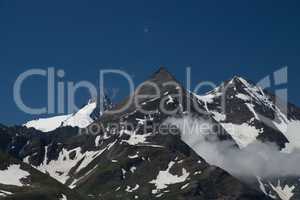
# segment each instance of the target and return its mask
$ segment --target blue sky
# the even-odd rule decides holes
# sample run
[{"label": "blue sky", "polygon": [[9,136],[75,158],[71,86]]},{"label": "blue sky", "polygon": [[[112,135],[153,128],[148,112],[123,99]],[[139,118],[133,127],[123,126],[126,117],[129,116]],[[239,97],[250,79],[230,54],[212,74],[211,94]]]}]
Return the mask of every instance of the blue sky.
[{"label": "blue sky", "polygon": [[[218,83],[235,75],[240,75],[254,81],[258,81],[263,77],[284,66],[289,66],[289,81],[288,85],[290,102],[300,105],[299,83],[300,49],[300,17],[298,1],[213,1],[145,1],[141,0],[135,1],[30,1],[0,0],[0,59],[1,79],[0,90],[2,95],[0,123],[9,124],[18,124],[38,116],[29,116],[18,109],[13,100],[13,83],[18,75],[28,69],[53,67],[65,70],[66,74],[64,81],[74,81],[87,80],[97,83],[99,69],[108,68],[122,69],[134,76],[134,81],[138,83],[150,76],[160,66],[164,66],[175,75],[178,80],[184,81],[184,71],[186,66],[191,66],[193,82],[208,80]],[[46,83],[41,77],[27,81],[22,92],[27,104],[39,106],[45,104],[45,97]],[[127,93],[121,78],[116,77],[107,84],[107,88],[119,88],[121,92],[116,100],[121,99]],[[88,98],[84,90],[77,94],[78,104],[83,104]]]}]

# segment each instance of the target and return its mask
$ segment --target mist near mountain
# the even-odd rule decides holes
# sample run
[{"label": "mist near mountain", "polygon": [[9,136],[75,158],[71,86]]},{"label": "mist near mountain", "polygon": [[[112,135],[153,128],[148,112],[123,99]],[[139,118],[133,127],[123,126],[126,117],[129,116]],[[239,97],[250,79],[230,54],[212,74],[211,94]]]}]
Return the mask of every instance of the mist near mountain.
[{"label": "mist near mountain", "polygon": [[[264,143],[256,141],[241,149],[235,146],[234,141],[220,141],[217,137],[216,133],[213,128],[212,122],[207,120],[187,116],[183,118],[170,118],[164,123],[176,125],[180,129],[182,140],[187,144],[198,154],[202,157],[209,163],[224,169],[233,175],[239,177],[244,178],[256,176],[263,178],[290,176],[300,176],[300,150],[295,149],[290,153],[282,153],[274,143]],[[297,135],[297,126],[293,126],[288,129],[290,135]]]}]

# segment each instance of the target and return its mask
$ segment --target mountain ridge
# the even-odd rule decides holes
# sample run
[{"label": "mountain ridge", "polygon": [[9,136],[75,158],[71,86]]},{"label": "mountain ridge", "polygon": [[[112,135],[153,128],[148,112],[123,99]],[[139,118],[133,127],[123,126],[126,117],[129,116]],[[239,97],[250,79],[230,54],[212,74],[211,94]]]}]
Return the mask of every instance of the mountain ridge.
[{"label": "mountain ridge", "polygon": [[[153,88],[147,85],[138,92],[145,95],[136,105],[130,104],[129,108],[117,115],[104,113],[89,125],[88,129],[101,124],[103,128],[95,134],[78,134],[80,129],[75,127],[61,127],[47,133],[25,127],[11,128],[3,127],[0,139],[6,139],[1,151],[6,151],[44,173],[47,173],[69,187],[74,191],[85,194],[91,199],[103,198],[108,199],[145,199],[149,198],[166,199],[210,199],[247,200],[270,199],[270,194],[274,195],[272,187],[269,193],[263,191],[256,185],[249,185],[231,175],[221,168],[210,165],[182,139],[180,129],[174,134],[170,134],[169,130],[164,134],[160,134],[158,129],[153,124],[163,125],[167,119],[172,118],[180,119],[189,115],[207,121],[212,125],[223,125],[219,108],[219,98],[213,99],[206,97],[200,97],[186,91],[170,73],[162,68],[155,73],[147,81],[156,82],[161,94],[153,98]],[[225,128],[220,135],[208,133],[203,136],[206,141],[221,140],[230,142],[233,149],[238,149],[240,142]],[[237,106],[241,105],[251,114],[251,110],[240,97]],[[164,105],[168,111],[176,111],[171,114],[164,113],[160,108],[160,104]],[[115,107],[122,107],[129,97]],[[253,113],[249,116],[243,116],[246,121],[253,117]],[[130,123],[134,126],[129,130],[125,123]],[[177,83],[177,85],[166,85],[170,81]],[[116,123],[119,127],[112,127],[110,123]],[[207,112],[199,112],[196,106]],[[239,116],[232,120],[243,120]],[[146,130],[142,128],[147,125],[151,125]],[[146,113],[141,112],[140,108],[146,110]],[[167,176],[167,181],[161,178]],[[185,109],[190,105],[190,109]]]}]

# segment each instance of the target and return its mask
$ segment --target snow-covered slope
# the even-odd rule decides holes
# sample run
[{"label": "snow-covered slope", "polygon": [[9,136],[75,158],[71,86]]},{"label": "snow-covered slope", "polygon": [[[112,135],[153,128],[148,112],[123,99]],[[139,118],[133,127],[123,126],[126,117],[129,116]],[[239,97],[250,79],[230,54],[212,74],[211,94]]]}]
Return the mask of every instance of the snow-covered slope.
[{"label": "snow-covered slope", "polygon": [[21,200],[28,199],[26,200],[41,199],[57,200],[63,196],[70,200],[82,200],[81,196],[75,192],[73,192],[68,188],[62,184],[61,184],[49,176],[42,173],[28,165],[0,151],[0,199],[8,199]]},{"label": "snow-covered slope", "polygon": [[62,125],[65,126],[70,126],[75,127],[84,128],[91,124],[93,122],[93,118],[92,120],[91,115],[96,108],[97,107],[97,103],[95,102],[89,102],[89,103],[77,112],[70,117],[65,120]]},{"label": "snow-covered slope", "polygon": [[257,182],[258,180],[260,190],[265,194],[272,198],[273,199],[287,200],[291,200],[298,199],[295,194],[296,185],[289,184],[285,183],[286,184],[281,184],[281,181],[276,179],[272,181],[268,180],[269,181],[265,182],[259,177],[257,177]]},{"label": "snow-covered slope", "polygon": [[12,185],[22,187],[20,186],[26,185],[20,181],[23,179],[26,179],[30,174],[26,171],[20,168],[20,165],[14,164],[11,165],[6,168],[8,169],[0,170],[0,184]]},{"label": "snow-covered slope", "polygon": [[282,108],[276,102],[275,96],[268,93],[258,86],[251,83],[240,77],[234,77],[232,80],[224,82],[223,84],[205,95],[196,95],[199,100],[204,106],[207,112],[211,113],[214,119],[219,122],[234,139],[241,149],[257,140],[277,143],[277,144],[284,152],[290,152],[300,147],[300,138],[296,132],[300,127],[299,110],[292,105],[288,103],[288,112],[284,112]]},{"label": "snow-covered slope", "polygon": [[[43,162],[38,166],[33,167],[44,173],[49,175],[57,180],[62,183],[67,185],[71,188],[74,188],[76,185],[76,183],[89,174],[91,171],[84,173],[79,173],[84,169],[90,164],[98,157],[107,150],[109,150],[114,144],[114,142],[107,144],[105,148],[96,148],[90,151],[85,151],[79,146],[75,148],[69,150],[64,148],[60,151],[57,159],[51,160],[49,156],[54,149],[50,146],[45,146],[45,152],[43,158]],[[24,163],[30,164],[30,156],[23,159]],[[77,176],[78,177],[75,179],[71,177]]]},{"label": "snow-covered slope", "polygon": [[96,110],[97,106],[97,102],[95,101],[89,101],[87,105],[86,105],[78,111],[72,114],[65,115],[52,117],[48,118],[43,118],[35,120],[30,121],[24,124],[27,128],[34,128],[43,132],[49,132],[54,130],[60,127],[67,126],[75,127],[84,128],[91,124],[94,120],[91,115]]},{"label": "snow-covered slope", "polygon": [[27,128],[34,128],[43,132],[49,132],[54,130],[62,125],[64,121],[71,117],[73,115],[71,114],[67,115],[65,115],[52,117],[48,118],[42,118],[30,121],[24,124]]}]

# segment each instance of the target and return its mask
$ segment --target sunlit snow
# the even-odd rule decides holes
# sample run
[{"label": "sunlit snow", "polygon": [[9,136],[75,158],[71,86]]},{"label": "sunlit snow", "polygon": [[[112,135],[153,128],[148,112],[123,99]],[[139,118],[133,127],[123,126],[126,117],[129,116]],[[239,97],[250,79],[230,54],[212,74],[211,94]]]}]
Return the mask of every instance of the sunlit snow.
[{"label": "sunlit snow", "polygon": [[156,190],[152,191],[153,194],[156,194],[158,191],[167,188],[169,184],[170,185],[183,182],[188,178],[189,174],[186,170],[187,169],[182,168],[182,174],[181,176],[177,175],[174,175],[170,173],[170,169],[174,166],[175,162],[171,161],[168,165],[168,168],[164,171],[159,171],[157,178],[149,182],[153,184],[156,186]]},{"label": "sunlit snow", "polygon": [[9,166],[8,167],[8,168],[4,170],[0,170],[0,183],[6,185],[11,185],[18,186],[20,187],[25,185],[20,181],[23,179],[24,179],[30,175],[27,171],[22,170],[18,164],[14,164]]}]

